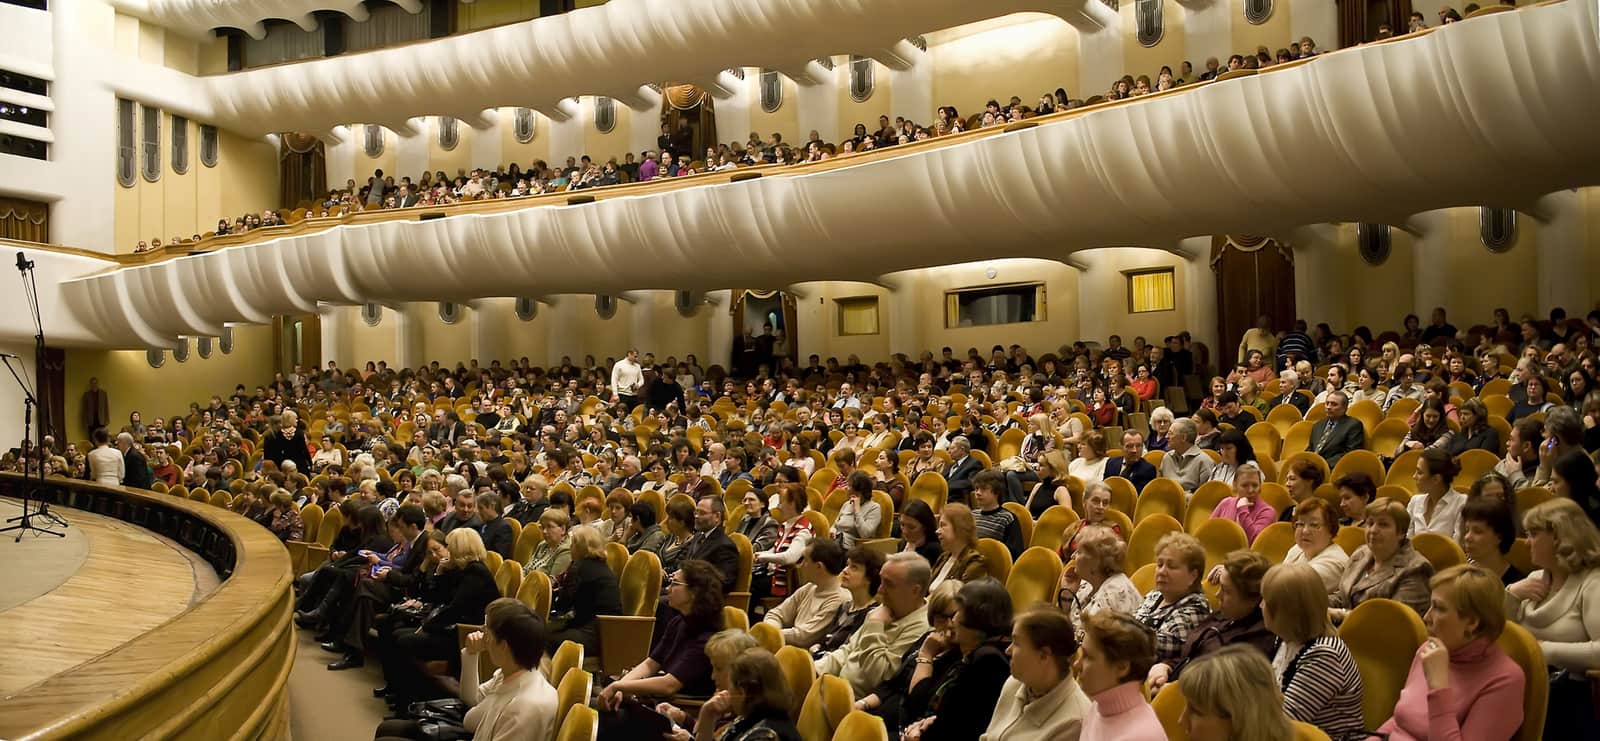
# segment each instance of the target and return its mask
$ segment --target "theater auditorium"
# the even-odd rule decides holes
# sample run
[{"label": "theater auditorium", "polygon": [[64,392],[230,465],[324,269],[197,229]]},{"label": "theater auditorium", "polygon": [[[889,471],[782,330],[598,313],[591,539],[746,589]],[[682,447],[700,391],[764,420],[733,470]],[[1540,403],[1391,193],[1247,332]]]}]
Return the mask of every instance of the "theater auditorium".
[{"label": "theater auditorium", "polygon": [[0,739],[879,741],[1600,739],[1600,137],[1600,3],[1585,0],[0,0],[0,477]]}]

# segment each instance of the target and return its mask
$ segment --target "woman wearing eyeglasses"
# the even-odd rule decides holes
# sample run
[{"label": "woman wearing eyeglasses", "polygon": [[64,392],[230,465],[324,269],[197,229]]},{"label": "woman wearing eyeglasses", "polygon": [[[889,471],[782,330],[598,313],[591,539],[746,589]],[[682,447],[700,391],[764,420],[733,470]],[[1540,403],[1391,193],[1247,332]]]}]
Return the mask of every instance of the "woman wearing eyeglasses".
[{"label": "woman wearing eyeglasses", "polygon": [[1319,576],[1330,593],[1336,589],[1349,563],[1349,557],[1342,547],[1333,541],[1340,527],[1332,507],[1322,499],[1312,497],[1295,508],[1294,519],[1295,544],[1291,546],[1283,562],[1285,565],[1308,564]]}]

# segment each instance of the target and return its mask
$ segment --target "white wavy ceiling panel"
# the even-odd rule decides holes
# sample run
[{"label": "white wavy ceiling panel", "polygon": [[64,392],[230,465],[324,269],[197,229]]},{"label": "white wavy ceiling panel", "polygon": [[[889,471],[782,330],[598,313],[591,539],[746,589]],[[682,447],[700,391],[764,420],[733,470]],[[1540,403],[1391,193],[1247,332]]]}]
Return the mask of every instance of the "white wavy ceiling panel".
[{"label": "white wavy ceiling panel", "polygon": [[1235,80],[999,136],[819,174],[755,180],[567,207],[542,207],[489,215],[351,226],[67,281],[63,290],[80,319],[114,346],[162,345],[177,335],[205,334],[221,323],[309,310],[314,302],[415,301],[658,288],[705,290],[735,286],[779,286],[809,280],[868,280],[898,270],[1000,257],[1063,258],[1075,250],[1111,245],[1175,246],[1184,237],[1221,233],[1284,234],[1299,225],[1337,221],[1403,222],[1410,213],[1460,205],[1526,206],[1545,192],[1600,183],[1599,97],[1577,92],[1600,89],[1595,4],[1569,2],[1470,21],[1415,39],[1339,52],[1292,70]]},{"label": "white wavy ceiling panel", "polygon": [[[627,101],[641,100],[640,88],[648,83],[711,81],[723,70],[737,66],[755,66],[797,72],[817,57],[846,53],[887,56],[904,37],[1017,12],[1038,11],[1057,15],[1082,28],[1096,28],[1116,17],[1098,0],[613,0],[605,5],[415,45],[203,78],[216,123],[249,135],[283,131],[324,132],[351,122],[378,123],[404,130],[410,117],[447,114],[473,122],[486,109],[514,106],[534,107],[553,114],[560,100],[576,95],[607,95]],[[147,0],[153,2],[210,4],[200,0]]]},{"label": "white wavy ceiling panel", "polygon": [[[360,0],[111,0],[112,5],[121,11],[195,38],[208,38],[214,28],[237,28],[260,40],[265,34],[264,19],[281,19],[293,21],[309,32],[319,25],[312,14],[317,11],[339,11],[359,21],[367,20],[369,14]],[[422,0],[395,0],[412,13],[420,12],[423,6]]]}]

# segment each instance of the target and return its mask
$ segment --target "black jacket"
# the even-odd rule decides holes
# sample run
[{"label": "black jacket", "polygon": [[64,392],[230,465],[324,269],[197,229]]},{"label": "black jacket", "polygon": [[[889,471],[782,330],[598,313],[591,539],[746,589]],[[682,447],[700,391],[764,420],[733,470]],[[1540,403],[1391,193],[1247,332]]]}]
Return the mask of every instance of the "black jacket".
[{"label": "black jacket", "polygon": [[1004,641],[996,640],[981,645],[968,657],[957,660],[948,673],[935,672],[934,676],[912,687],[905,702],[902,720],[907,723],[932,714],[936,719],[925,728],[922,738],[928,741],[938,741],[943,739],[968,741],[979,737],[987,727],[1010,669],[1004,650]]},{"label": "black jacket", "polygon": [[739,563],[739,555],[737,547],[721,526],[711,530],[697,533],[684,545],[679,562],[690,560],[704,560],[716,567],[723,577],[723,594],[732,592]]},{"label": "black jacket", "polygon": [[486,523],[481,523],[477,526],[486,549],[498,553],[505,558],[512,558],[515,542],[511,526],[504,517],[498,517]]},{"label": "black jacket", "polygon": [[281,466],[282,461],[290,460],[295,463],[298,471],[308,475],[311,470],[310,458],[304,432],[297,428],[292,437],[285,438],[279,430],[270,430],[265,437],[263,448],[263,459],[272,461]]},{"label": "black jacket", "polygon": [[1157,471],[1149,462],[1142,460],[1135,461],[1133,465],[1124,468],[1125,459],[1120,457],[1108,458],[1104,472],[1104,477],[1120,476],[1130,481],[1137,491],[1141,491],[1145,486],[1157,476]]},{"label": "black jacket", "polygon": [[404,590],[419,580],[421,567],[427,556],[426,534],[420,533],[412,542],[409,550],[398,570],[391,570],[385,579],[386,583],[398,590]]},{"label": "black jacket", "polygon": [[441,588],[448,589],[449,600],[440,604],[438,609],[430,613],[422,628],[425,632],[435,633],[452,632],[457,623],[483,624],[487,605],[501,595],[487,566],[482,561],[472,561],[463,569],[448,570],[442,574]]},{"label": "black jacket", "polygon": [[620,590],[617,579],[605,561],[600,559],[587,558],[573,560],[567,571],[560,576],[556,586],[551,613],[557,615],[570,615],[565,626],[569,629],[579,628],[589,624],[599,615],[618,615],[622,613]]},{"label": "black jacket", "polygon": [[153,482],[153,476],[146,457],[135,447],[131,447],[124,455],[125,468],[123,486],[142,489],[149,489]]}]

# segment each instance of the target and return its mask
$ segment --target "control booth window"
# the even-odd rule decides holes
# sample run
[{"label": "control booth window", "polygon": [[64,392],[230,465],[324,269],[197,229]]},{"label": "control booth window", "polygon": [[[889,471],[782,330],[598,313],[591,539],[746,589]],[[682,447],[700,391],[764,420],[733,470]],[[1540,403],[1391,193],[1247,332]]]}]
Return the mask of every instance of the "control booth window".
[{"label": "control booth window", "polygon": [[1128,283],[1129,309],[1130,313],[1158,312],[1175,310],[1174,270],[1170,267],[1150,270],[1131,271],[1126,273]]},{"label": "control booth window", "polygon": [[875,296],[839,298],[835,300],[838,314],[838,336],[857,336],[876,335],[880,333],[879,314],[879,299]]},{"label": "control booth window", "polygon": [[1044,321],[1046,317],[1046,291],[1043,283],[1031,283],[962,289],[946,292],[946,328],[953,328]]}]

